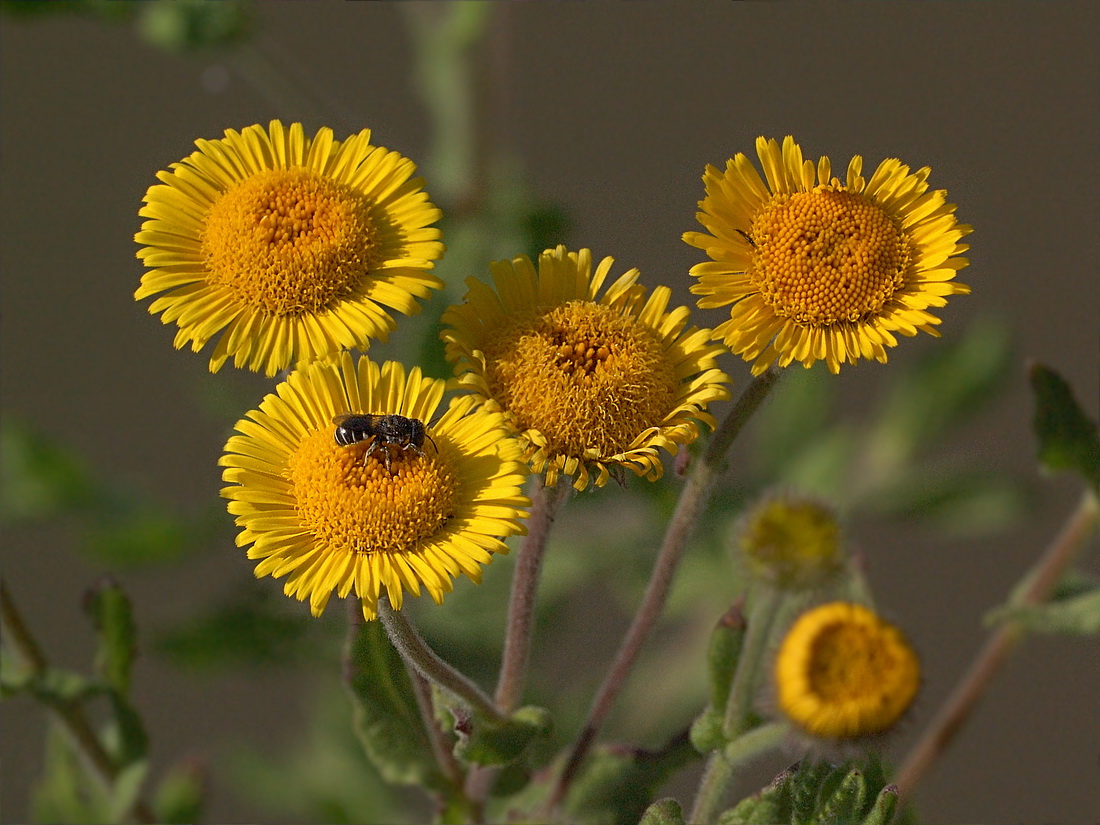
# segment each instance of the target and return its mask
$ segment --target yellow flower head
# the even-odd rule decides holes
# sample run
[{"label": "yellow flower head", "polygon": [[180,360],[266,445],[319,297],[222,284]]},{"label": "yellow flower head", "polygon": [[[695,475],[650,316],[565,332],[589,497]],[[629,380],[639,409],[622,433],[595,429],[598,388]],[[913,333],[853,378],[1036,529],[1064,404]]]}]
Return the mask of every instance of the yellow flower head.
[{"label": "yellow flower head", "polygon": [[802,589],[815,587],[843,568],[845,558],[840,529],[836,516],[829,507],[815,500],[787,495],[774,495],[764,499],[745,515],[741,522],[738,539],[741,553],[753,574],[782,589]]},{"label": "yellow flower head", "polygon": [[444,252],[439,230],[431,226],[441,215],[422,190],[423,180],[412,176],[416,165],[399,154],[370,144],[369,129],[339,143],[327,127],[306,139],[301,125],[272,121],[267,130],[255,124],[239,132],[227,129],[225,139],[195,142],[200,150],[156,175],[162,183],[149,188],[139,214],[147,219],[134,239],[143,246],[136,254],[148,268],[135,295],[137,301],[156,295],[148,311],[178,325],[175,347],[190,343],[195,352],[220,333],[209,363],[216,372],[231,355],[236,366],[272,374],[295,363],[332,356],[345,348],[366,349],[371,339],[384,340],[396,325],[385,306],[409,315],[420,311],[416,298],[425,298],[443,282],[427,272]]},{"label": "yellow flower head", "polygon": [[447,359],[455,364],[460,384],[486,400],[486,408],[500,411],[525,445],[525,456],[535,472],[545,472],[546,485],[554,485],[559,473],[573,475],[576,489],[607,483],[610,468],[626,467],[652,481],[663,473],[658,447],[676,453],[677,445],[691,443],[699,434],[698,421],[714,427],[714,419],[704,410],[709,402],[727,398],[726,376],[714,366],[720,347],[709,343],[710,330],[685,329],[689,313],[685,307],[667,311],[671,290],[661,285],[647,299],[635,268],[618,277],[598,298],[614,259],[605,257],[592,272],[591,251],[567,252],[563,245],[540,255],[538,270],[526,256],[490,264],[496,291],[471,277],[465,303],[450,308],[443,316]]},{"label": "yellow flower head", "polygon": [[894,725],[911,705],[920,686],[920,667],[917,655],[899,630],[863,606],[846,602],[834,602],[819,606],[801,615],[782,642],[776,658],[775,673],[780,708],[792,721],[812,735],[832,739],[845,739],[881,733]]},{"label": "yellow flower head", "polygon": [[[441,401],[446,382],[423,377],[416,367],[407,376],[401,364],[387,361],[381,368],[364,356],[356,364],[346,351],[337,362],[317,362],[295,371],[238,424],[219,463],[228,486],[222,492],[239,527],[238,546],[251,545],[247,557],[260,560],[255,575],[287,576],[284,593],[309,602],[314,615],[320,615],[334,590],[342,598],[355,590],[367,619],[372,619],[383,587],[394,609],[401,608],[403,589],[419,596],[421,584],[438,604],[460,573],[479,583],[482,566],[507,549],[501,538],[526,532],[520,522],[530,501],[520,493],[527,473],[517,441],[509,437],[500,414],[478,409],[472,397],[456,399],[436,423],[429,423]],[[347,414],[394,415],[426,425],[422,439],[410,434],[384,440],[370,427],[353,429],[362,438],[337,438],[336,418]]]},{"label": "yellow flower head", "polygon": [[896,333],[912,337],[919,330],[935,335],[940,320],[928,311],[945,305],[948,295],[969,293],[969,288],[952,279],[969,262],[960,256],[969,247],[959,241],[973,230],[958,222],[944,190],[928,191],[928,166],[913,173],[897,159],[885,159],[868,181],[861,176],[862,156],[852,157],[844,183],[832,176],[828,157],[804,162],[800,146],[788,135],[781,148],[776,141],[758,138],[756,148],[768,183],[741,152],[728,162],[724,172],[708,165],[704,178],[706,194],[697,217],[708,233],[685,232],[684,241],[706,252],[712,260],[691,268],[701,309],[732,305],[729,319],[714,330],[734,353],[753,363],[753,373],[759,374],[776,361],[781,368],[797,360],[807,367],[822,359],[835,374],[843,363],[864,359],[887,360],[886,348],[897,345]]}]

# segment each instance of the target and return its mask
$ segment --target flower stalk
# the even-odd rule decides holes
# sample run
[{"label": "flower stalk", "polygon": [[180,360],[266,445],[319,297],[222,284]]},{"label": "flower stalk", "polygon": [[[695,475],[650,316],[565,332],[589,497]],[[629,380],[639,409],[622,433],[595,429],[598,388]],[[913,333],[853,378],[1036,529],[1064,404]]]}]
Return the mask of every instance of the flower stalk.
[{"label": "flower stalk", "polygon": [[770,369],[753,379],[711,437],[701,459],[691,468],[668,527],[641,605],[594,700],[585,723],[570,752],[549,803],[551,811],[560,805],[620,693],[650,632],[663,610],[674,575],[693,529],[725,467],[725,456],[737,435],[767,397],[779,378],[778,370]]},{"label": "flower stalk", "polygon": [[391,641],[402,656],[419,674],[455,696],[470,707],[475,713],[497,723],[503,723],[505,719],[491,699],[471,680],[445,661],[433,651],[418,633],[404,612],[391,608],[388,597],[382,596],[378,603],[378,615]]}]

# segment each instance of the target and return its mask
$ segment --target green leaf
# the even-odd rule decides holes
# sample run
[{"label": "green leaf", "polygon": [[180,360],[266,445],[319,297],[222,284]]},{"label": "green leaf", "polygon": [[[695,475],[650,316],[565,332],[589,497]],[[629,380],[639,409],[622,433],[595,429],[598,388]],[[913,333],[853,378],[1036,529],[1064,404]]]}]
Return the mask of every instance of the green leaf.
[{"label": "green leaf", "polygon": [[800,767],[797,763],[779,775],[765,788],[740,802],[719,817],[719,825],[773,825],[792,822],[792,788],[790,780]]},{"label": "green leaf", "polygon": [[720,748],[727,742],[722,731],[725,709],[744,638],[746,625],[741,603],[737,602],[723,615],[712,631],[707,656],[710,696],[708,706],[692,725],[690,733],[693,746],[703,754]]},{"label": "green leaf", "polygon": [[655,802],[648,807],[637,825],[684,825],[685,821],[683,812],[680,805],[675,799],[665,798]]},{"label": "green leaf", "polygon": [[31,813],[30,820],[37,823],[64,823],[68,825],[95,825],[112,821],[109,810],[109,801],[100,784],[89,779],[65,734],[57,724],[51,724],[47,731],[42,776],[31,788],[29,805]]},{"label": "green leaf", "polygon": [[115,763],[120,766],[128,766],[144,761],[147,755],[149,743],[144,724],[138,712],[127,699],[116,691],[110,690],[107,694],[112,707],[113,717],[104,732],[104,744],[112,756]]},{"label": "green leaf", "polygon": [[514,761],[538,738],[546,738],[552,728],[552,719],[548,710],[540,707],[526,706],[516,711],[506,721],[498,722],[475,715],[469,717],[468,723],[455,727],[459,737],[455,747],[455,756],[464,761],[482,765],[504,765]]},{"label": "green leaf", "polygon": [[165,773],[158,786],[153,799],[153,808],[157,816],[157,821],[166,825],[184,825],[198,821],[202,815],[206,795],[205,782],[205,772],[198,762],[189,761],[174,765]]},{"label": "green leaf", "polygon": [[437,768],[419,711],[410,678],[403,661],[388,639],[380,622],[368,622],[361,625],[350,639],[345,653],[344,670],[345,683],[352,699],[354,728],[368,756],[386,781],[395,784],[425,785],[442,790],[447,784]]},{"label": "green leaf", "polygon": [[1083,636],[1100,634],[1100,587],[1095,586],[1090,590],[1061,598],[1041,605],[1006,605],[991,612],[985,620],[990,623],[1014,622],[1032,632]]},{"label": "green leaf", "polygon": [[97,674],[121,696],[126,696],[129,692],[132,664],[137,652],[136,631],[131,602],[119,585],[108,576],[98,582],[85,594],[84,605],[98,637],[98,645],[95,664]]},{"label": "green leaf", "polygon": [[653,751],[620,746],[600,746],[593,753],[571,789],[566,801],[567,819],[593,825],[637,825],[657,791],[673,773],[699,759],[699,755],[692,746],[685,731],[659,750]]},{"label": "green leaf", "polygon": [[759,825],[788,822],[792,825],[836,825],[840,823],[858,823],[881,807],[891,804],[881,794],[885,781],[881,766],[876,757],[871,756],[859,762],[849,762],[837,767],[826,761],[799,763],[780,774],[768,787],[723,814],[720,818],[720,825]]},{"label": "green leaf", "polygon": [[1100,439],[1096,422],[1089,418],[1079,405],[1070,386],[1057,372],[1037,362],[1030,367],[1029,378],[1035,397],[1034,430],[1039,443],[1039,461],[1050,471],[1071,470],[1079,473],[1094,486],[1100,487]]},{"label": "green leaf", "polygon": [[110,804],[110,822],[124,822],[130,819],[129,815],[138,799],[148,770],[148,764],[144,759],[130,764],[119,772],[112,789]]},{"label": "green leaf", "polygon": [[899,800],[899,793],[896,785],[888,785],[880,791],[870,811],[863,820],[863,825],[890,825],[898,806]]}]

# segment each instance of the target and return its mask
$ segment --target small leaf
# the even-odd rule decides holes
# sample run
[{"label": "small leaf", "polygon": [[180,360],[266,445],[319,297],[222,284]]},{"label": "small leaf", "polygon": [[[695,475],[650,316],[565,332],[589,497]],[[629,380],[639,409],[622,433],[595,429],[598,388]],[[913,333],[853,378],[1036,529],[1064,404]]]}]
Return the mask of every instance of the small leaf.
[{"label": "small leaf", "polygon": [[863,825],[889,825],[893,818],[899,802],[899,793],[896,785],[888,785],[880,791],[870,811],[863,821]]},{"label": "small leaf", "polygon": [[843,775],[840,784],[820,802],[812,821],[816,825],[832,825],[836,823],[857,821],[867,804],[868,798],[867,784],[861,772],[854,769],[847,774]]},{"label": "small leaf", "polygon": [[680,805],[675,799],[665,798],[655,802],[648,807],[637,825],[685,825],[684,815]]},{"label": "small leaf", "polygon": [[743,601],[738,601],[721,618],[712,631],[707,656],[710,696],[708,706],[692,725],[690,735],[693,746],[703,754],[725,746],[726,740],[722,730],[725,711],[731,685],[740,655],[745,633],[746,624],[743,612]]},{"label": "small leaf", "polygon": [[149,744],[143,721],[137,711],[124,696],[112,690],[107,693],[112,707],[113,717],[104,732],[104,743],[118,766],[128,766],[145,760]]},{"label": "small leaf", "polygon": [[132,664],[137,652],[136,631],[131,603],[122,588],[110,577],[104,577],[85,594],[84,607],[91,619],[99,641],[95,664],[98,675],[121,696],[127,695],[129,690]]},{"label": "small leaf", "polygon": [[992,611],[985,621],[992,623],[1014,622],[1031,632],[1086,636],[1100,634],[1100,586],[1088,591],[1039,605],[1007,605]]},{"label": "small leaf", "polygon": [[110,802],[111,822],[124,822],[129,820],[131,812],[140,795],[143,783],[148,770],[148,762],[141,760],[130,764],[119,772],[112,789]]},{"label": "small leaf", "polygon": [[424,785],[439,789],[447,785],[437,768],[418,708],[410,678],[403,661],[388,639],[380,622],[368,622],[361,625],[350,639],[345,653],[344,668],[345,683],[350,693],[354,712],[354,728],[368,756],[388,783]]},{"label": "small leaf", "polygon": [[719,825],[774,825],[778,823],[787,823],[791,821],[793,807],[791,780],[799,768],[798,763],[782,773],[767,787],[742,801],[719,817]]},{"label": "small leaf", "polygon": [[206,796],[206,783],[205,770],[199,762],[187,761],[173,766],[167,771],[157,787],[153,802],[153,806],[158,821],[167,825],[183,825],[196,822],[201,818]]},{"label": "small leaf", "polygon": [[1078,403],[1069,384],[1055,371],[1040,364],[1033,364],[1028,372],[1035,398],[1034,430],[1039,443],[1039,460],[1049,471],[1069,470],[1078,472],[1093,485],[1100,487],[1100,439],[1096,423],[1087,416]]},{"label": "small leaf", "polygon": [[552,727],[552,719],[548,710],[540,707],[528,706],[519,709],[503,722],[497,722],[474,715],[469,718],[469,723],[456,728],[459,737],[455,749],[455,756],[464,761],[482,765],[504,765],[515,761],[537,737],[547,737]]}]

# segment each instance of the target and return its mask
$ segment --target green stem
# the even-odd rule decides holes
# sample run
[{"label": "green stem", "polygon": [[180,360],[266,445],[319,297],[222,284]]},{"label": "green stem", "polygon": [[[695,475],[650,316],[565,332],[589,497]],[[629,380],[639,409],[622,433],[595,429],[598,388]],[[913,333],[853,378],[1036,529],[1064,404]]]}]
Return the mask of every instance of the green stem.
[{"label": "green stem", "polygon": [[[50,699],[43,695],[35,694],[49,710],[65,732],[71,745],[88,772],[110,797],[119,775],[119,769],[103,745],[79,702]],[[36,678],[45,676],[49,669],[48,661],[31,633],[4,582],[0,579],[0,611],[4,629],[3,640]],[[145,801],[138,798],[129,812],[123,812],[122,820],[132,818],[141,823],[157,822],[157,817]]]},{"label": "green stem", "polygon": [[424,677],[455,696],[468,705],[475,713],[495,722],[502,723],[505,719],[488,696],[471,680],[437,655],[419,635],[403,611],[392,609],[387,597],[381,597],[378,603],[378,615],[391,641],[404,659]]},{"label": "green stem", "polygon": [[[909,753],[898,772],[896,782],[902,801],[911,794],[917,784],[946,750],[965,722],[990,683],[1022,637],[1023,631],[1017,622],[1007,621],[993,633],[920,739]],[[1037,564],[1025,577],[1026,585],[1019,600],[1020,605],[1038,605],[1048,599],[1066,569],[1088,537],[1095,531],[1100,517],[1100,504],[1094,491],[1090,489],[1057,537],[1050,544]]]},{"label": "green stem", "polygon": [[789,732],[789,726],[784,722],[773,722],[753,729],[731,742],[723,749],[712,753],[703,776],[697,795],[694,808],[687,822],[692,823],[708,823],[716,821],[726,802],[729,788],[738,769],[760,755],[773,750],[780,745]]},{"label": "green stem", "polygon": [[642,603],[592,704],[585,724],[572,747],[548,804],[551,813],[559,807],[620,693],[650,632],[663,610],[674,575],[693,529],[705,507],[715,484],[724,470],[728,450],[739,432],[763,402],[777,381],[780,373],[774,369],[770,369],[752,381],[714,433],[701,459],[694,464],[684,485],[655,563]]}]

